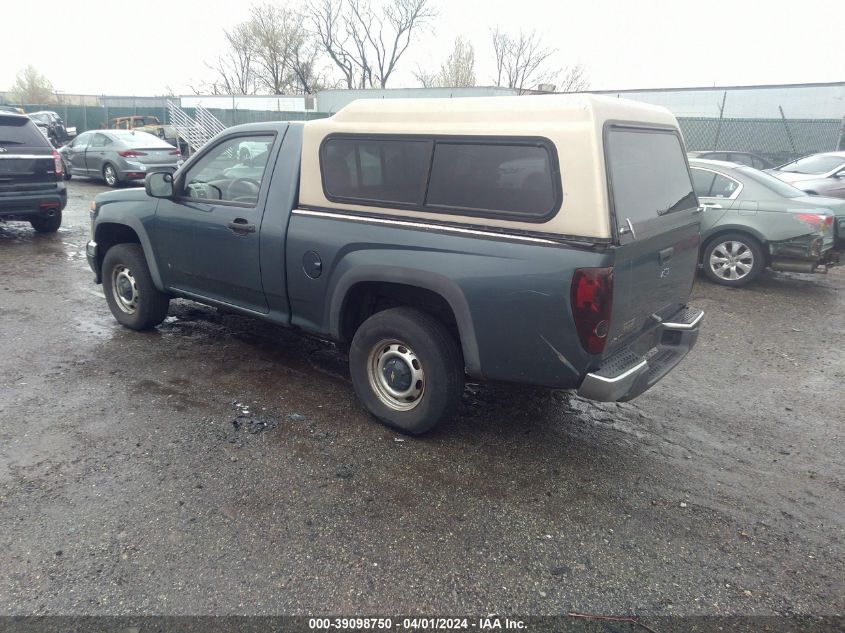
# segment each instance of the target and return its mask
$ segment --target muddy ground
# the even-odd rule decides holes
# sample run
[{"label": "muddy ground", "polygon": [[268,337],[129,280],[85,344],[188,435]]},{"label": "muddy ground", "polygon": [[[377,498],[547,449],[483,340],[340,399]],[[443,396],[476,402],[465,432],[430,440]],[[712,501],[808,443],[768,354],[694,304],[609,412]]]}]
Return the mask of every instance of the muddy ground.
[{"label": "muddy ground", "polygon": [[36,235],[24,224],[0,225],[0,614],[240,614],[485,613],[554,614],[570,611],[652,614],[845,614],[845,466],[843,462],[845,411],[845,269],[818,276],[764,274],[757,284],[740,292],[697,281],[692,303],[708,312],[698,345],[678,369],[632,404],[604,406],[580,401],[563,392],[470,385],[457,420],[417,440],[400,436],[370,420],[356,402],[342,356],[330,346],[266,324],[181,301],[173,303],[167,322],[152,333],[134,333],[115,324],[85,262],[89,201],[102,187],[74,178],[63,228],[54,236]]}]

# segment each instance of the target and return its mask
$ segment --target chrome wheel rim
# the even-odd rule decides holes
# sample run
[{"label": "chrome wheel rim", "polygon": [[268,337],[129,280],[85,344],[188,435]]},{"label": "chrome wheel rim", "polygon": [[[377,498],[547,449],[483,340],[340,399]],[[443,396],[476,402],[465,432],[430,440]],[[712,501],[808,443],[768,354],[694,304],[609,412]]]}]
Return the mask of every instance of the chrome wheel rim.
[{"label": "chrome wheel rim", "polygon": [[394,410],[401,411],[408,411],[418,406],[425,391],[425,374],[421,362],[410,347],[398,340],[383,340],[373,347],[368,360],[368,374],[370,387],[382,403]]},{"label": "chrome wheel rim", "polygon": [[116,304],[121,311],[127,314],[134,314],[137,309],[140,297],[138,289],[137,283],[130,269],[122,265],[117,265],[112,272],[112,294]]},{"label": "chrome wheel rim", "polygon": [[709,261],[709,266],[714,275],[724,280],[735,281],[743,279],[752,271],[754,264],[754,256],[752,250],[746,243],[735,240],[728,240],[717,245],[712,249]]},{"label": "chrome wheel rim", "polygon": [[115,184],[116,180],[116,174],[114,170],[111,166],[106,166],[104,170],[104,174],[106,183],[111,186]]}]

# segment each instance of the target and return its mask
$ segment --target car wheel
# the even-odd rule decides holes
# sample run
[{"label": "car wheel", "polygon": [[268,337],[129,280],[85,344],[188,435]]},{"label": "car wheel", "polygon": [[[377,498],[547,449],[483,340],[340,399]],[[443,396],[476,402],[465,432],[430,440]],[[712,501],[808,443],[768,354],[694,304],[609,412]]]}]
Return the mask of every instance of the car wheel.
[{"label": "car wheel", "polygon": [[62,158],[62,164],[63,176],[65,180],[71,180],[72,176],[72,175],[68,166],[66,162]]},{"label": "car wheel", "polygon": [[136,330],[146,330],[159,324],[166,318],[170,297],[157,289],[153,281],[141,245],[131,243],[115,245],[107,251],[103,262],[102,273],[104,293],[111,312],[117,321],[126,327]]},{"label": "car wheel", "polygon": [[30,223],[34,230],[39,233],[54,233],[60,228],[62,220],[62,212],[58,210],[54,216],[38,218],[30,220]]},{"label": "car wheel", "polygon": [[358,329],[354,335],[349,354],[350,371],[355,391],[365,408],[381,422],[402,432],[415,435],[423,433],[452,415],[459,402],[464,384],[464,366],[458,342],[444,324],[426,313],[412,308],[400,307],[379,312],[368,318]]},{"label": "car wheel", "polygon": [[702,259],[704,273],[711,281],[723,285],[737,287],[743,286],[753,281],[765,266],[763,251],[756,239],[741,233],[731,233],[718,236],[709,242],[705,247]]},{"label": "car wheel", "polygon": [[116,171],[113,165],[107,163],[103,169],[103,178],[106,184],[110,187],[114,188],[119,185],[119,179]]}]

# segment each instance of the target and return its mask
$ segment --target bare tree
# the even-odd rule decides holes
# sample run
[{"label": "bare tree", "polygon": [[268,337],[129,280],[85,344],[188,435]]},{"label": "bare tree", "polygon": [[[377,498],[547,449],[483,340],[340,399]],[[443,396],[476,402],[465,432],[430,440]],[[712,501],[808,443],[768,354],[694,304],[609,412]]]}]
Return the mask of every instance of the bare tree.
[{"label": "bare tree", "polygon": [[418,66],[416,70],[412,72],[417,81],[419,81],[423,88],[439,87],[439,73],[427,71]]},{"label": "bare tree", "polygon": [[223,31],[227,44],[227,51],[219,57],[214,65],[207,64],[208,67],[216,71],[216,80],[210,84],[213,94],[236,94],[241,95],[254,94],[256,90],[255,60],[256,50],[252,42],[252,27],[250,21],[236,25],[231,31]]},{"label": "bare tree", "polygon": [[285,7],[267,3],[252,7],[249,25],[254,53],[256,78],[259,85],[273,94],[284,94],[293,82],[291,67],[293,44],[303,36],[304,27],[298,18],[295,12]]},{"label": "bare tree", "polygon": [[558,92],[576,92],[588,90],[590,86],[589,80],[586,74],[586,69],[579,63],[567,68],[561,73],[557,79],[557,88]]},{"label": "bare tree", "polygon": [[474,68],[475,61],[474,46],[461,37],[455,39],[454,47],[452,52],[436,73],[426,71],[419,67],[413,74],[417,80],[426,88],[435,87],[465,87],[474,86],[476,78]]},{"label": "bare tree", "polygon": [[453,51],[442,65],[438,78],[439,85],[450,87],[467,87],[474,86],[476,80],[474,67],[475,63],[474,48],[471,43],[459,36],[455,41]]},{"label": "bare tree", "polygon": [[589,86],[585,70],[580,64],[569,68],[555,65],[556,49],[546,46],[536,31],[526,32],[521,31],[516,35],[511,35],[496,28],[491,32],[497,73],[496,86],[508,86],[521,92],[536,88],[540,83],[560,84],[564,91],[584,89]]},{"label": "bare tree", "polygon": [[348,88],[385,87],[399,60],[407,50],[416,34],[436,13],[429,6],[430,0],[383,0],[375,10],[369,0],[315,0],[311,6],[311,20],[321,47],[342,73]]},{"label": "bare tree", "polygon": [[55,99],[54,91],[51,82],[32,65],[28,65],[17,74],[15,82],[7,94],[7,99],[13,103],[26,104],[41,104],[52,103]]}]

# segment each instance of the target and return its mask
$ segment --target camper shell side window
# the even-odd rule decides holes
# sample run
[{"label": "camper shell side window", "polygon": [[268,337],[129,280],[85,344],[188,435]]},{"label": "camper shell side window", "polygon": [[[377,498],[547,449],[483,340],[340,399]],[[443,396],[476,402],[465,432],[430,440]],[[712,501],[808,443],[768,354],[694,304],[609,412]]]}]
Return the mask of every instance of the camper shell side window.
[{"label": "camper shell side window", "polygon": [[401,135],[331,134],[323,140],[320,150],[320,166],[324,195],[331,201],[404,209],[535,222],[544,222],[556,214],[561,205],[562,191],[558,157],[553,143],[545,138]]}]

